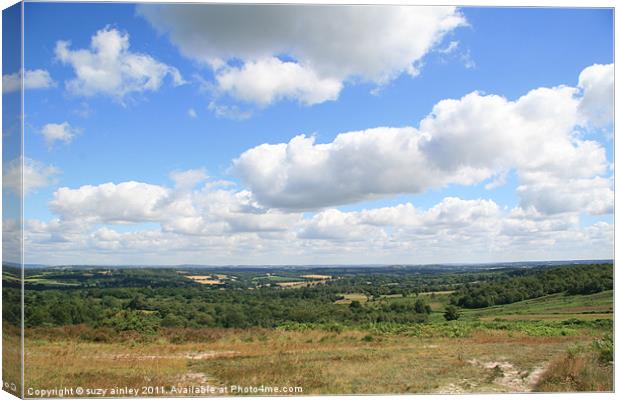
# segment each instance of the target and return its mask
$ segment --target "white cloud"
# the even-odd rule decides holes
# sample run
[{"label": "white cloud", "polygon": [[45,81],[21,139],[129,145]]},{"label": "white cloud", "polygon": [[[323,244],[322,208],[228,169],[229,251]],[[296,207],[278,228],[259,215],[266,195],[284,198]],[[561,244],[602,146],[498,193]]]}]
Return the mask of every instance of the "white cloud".
[{"label": "white cloud", "polygon": [[192,169],[194,170],[176,171],[170,173],[170,177],[175,183],[176,188],[184,191],[193,189],[197,185],[204,182],[208,179],[208,175],[204,169]]},{"label": "white cloud", "polygon": [[288,225],[299,219],[301,215],[282,212],[261,207],[248,191],[239,191],[224,188],[232,185],[229,181],[209,181],[205,170],[175,171],[169,175],[175,184],[173,188],[133,181],[118,183],[107,183],[95,186],[87,185],[74,189],[63,187],[55,191],[53,199],[49,204],[50,209],[64,222],[80,221],[89,224],[122,224],[152,222],[159,223],[163,231],[167,232],[198,236],[209,236],[240,232],[268,232],[285,230]]},{"label": "white cloud", "polygon": [[[530,205],[549,213],[580,210],[596,214],[609,212],[612,191],[604,178],[610,168],[603,146],[598,142],[580,139],[575,131],[584,121],[579,111],[585,98],[579,97],[577,88],[560,86],[553,88],[538,88],[513,101],[494,95],[484,95],[474,92],[459,99],[442,100],[434,106],[431,113],[420,122],[419,127],[379,128],[339,134],[331,143],[317,144],[314,138],[300,135],[285,143],[260,145],[246,151],[233,161],[232,171],[242,178],[257,199],[266,206],[284,209],[315,209],[404,193],[417,193],[451,184],[472,185],[491,179],[487,187],[492,188],[501,184],[503,175],[512,170],[516,171],[521,183],[519,191],[524,206]],[[557,191],[542,189],[575,182],[575,200],[565,202],[562,207],[550,206],[550,201],[562,202],[560,193],[567,194],[567,190]],[[580,192],[592,192],[585,198]]]},{"label": "white cloud", "polygon": [[[26,70],[24,77],[24,90],[37,89],[47,89],[56,86],[56,84],[51,77],[48,71],[41,69],[35,70]],[[12,74],[7,74],[2,76],[2,94],[17,91],[20,89],[21,82],[20,81],[20,74],[16,72]]]},{"label": "white cloud", "polygon": [[501,229],[502,219],[506,217],[495,201],[482,199],[470,200],[465,200],[453,197],[448,197],[427,210],[418,209],[410,203],[400,204],[394,206],[348,212],[344,212],[334,209],[329,209],[319,212],[311,219],[307,221],[304,228],[301,232],[300,237],[305,238],[330,240],[337,238],[345,238],[349,240],[360,239],[366,240],[384,238],[389,236],[384,229],[390,227],[395,229],[394,235],[416,235],[420,237],[437,236],[447,232],[460,235],[469,234],[475,234],[483,236]]},{"label": "white cloud", "polygon": [[[313,104],[337,98],[344,82],[365,81],[382,85],[404,73],[417,76],[419,62],[449,32],[466,24],[465,17],[454,7],[343,6],[253,5],[177,5],[139,5],[138,10],[159,32],[167,34],[185,56],[211,66],[216,73],[217,86],[220,92],[225,92],[238,99],[265,105],[280,99],[295,99],[306,104]],[[248,79],[252,73],[258,73],[267,83],[261,84],[259,79]],[[233,66],[233,61],[241,61],[241,67]],[[274,57],[287,56],[286,62]],[[243,84],[249,82],[252,86],[246,89]]]},{"label": "white cloud", "polygon": [[[137,262],[170,263],[190,262],[195,263],[350,263],[393,262],[400,263],[449,262],[568,258],[604,258],[612,255],[613,229],[609,223],[601,221],[581,228],[578,213],[548,215],[531,208],[503,209],[492,200],[447,198],[427,209],[417,208],[409,203],[386,207],[345,212],[335,209],[327,209],[307,218],[295,213],[288,214],[257,208],[246,191],[195,190],[189,204],[176,197],[174,206],[162,204],[161,229],[118,230],[113,226],[99,226],[93,223],[94,219],[81,217],[71,220],[60,218],[46,222],[27,220],[25,238],[32,258],[41,255],[71,262],[73,255],[87,255],[89,261],[105,255],[101,262],[129,263],[134,258]],[[106,211],[100,209],[99,223],[122,223],[105,221]],[[139,218],[152,219],[150,214]]]},{"label": "white cloud", "polygon": [[374,239],[386,237],[385,233],[381,228],[374,226],[360,224],[358,216],[354,213],[348,213],[342,212],[336,209],[329,209],[316,214],[311,220],[305,221],[304,225],[298,234],[299,238],[303,239],[354,242],[364,241],[369,242]]},{"label": "white cloud", "polygon": [[195,109],[191,108],[187,110],[189,111],[187,112],[189,117],[194,119],[197,118],[197,111],[196,113]]},{"label": "white cloud", "polygon": [[168,196],[168,190],[162,187],[133,181],[118,184],[107,183],[96,186],[88,185],[75,189],[62,187],[55,191],[53,198],[49,205],[51,210],[63,220],[76,220],[91,221],[95,223],[122,223],[152,221],[156,220],[161,214],[157,204]]},{"label": "white cloud", "polygon": [[461,62],[463,62],[463,64],[467,69],[471,69],[476,68],[476,64],[473,58],[472,57],[471,52],[468,48],[468,50],[462,53],[460,57]]},{"label": "white cloud", "polygon": [[22,257],[22,234],[23,230],[22,228],[21,219],[13,218],[9,218],[5,215],[2,221],[2,252],[3,262],[12,262],[17,263],[21,261]]},{"label": "white cloud", "polygon": [[583,92],[583,97],[580,106],[580,110],[589,121],[596,127],[603,128],[613,122],[613,117],[614,101],[613,97],[614,89],[614,64],[603,65],[599,64],[595,64],[584,69],[579,76],[579,81],[578,86]]},{"label": "white cloud", "polygon": [[336,100],[342,87],[341,80],[330,78],[320,78],[311,68],[305,68],[296,62],[284,62],[274,57],[245,62],[241,68],[229,67],[219,69],[216,75],[217,87],[220,92],[227,93],[237,99],[258,104],[262,106],[266,106],[274,102],[285,98],[298,101],[304,104],[309,105],[320,103],[330,100]]},{"label": "white cloud", "polygon": [[24,158],[22,169],[22,159],[20,158],[8,162],[3,169],[3,186],[7,188],[20,197],[22,193],[22,182],[23,184],[23,194],[27,195],[36,191],[37,189],[53,185],[55,182],[54,176],[61,172],[57,167],[46,165],[38,161],[28,158]]},{"label": "white cloud", "polygon": [[378,128],[365,131],[340,134],[329,144],[315,144],[315,138],[302,135],[295,137],[288,144],[261,145],[244,152],[234,161],[233,171],[246,182],[259,201],[273,207],[299,209],[310,209],[359,201],[379,197],[387,193],[420,192],[435,184],[423,156],[419,151],[421,137],[415,128]]},{"label": "white cloud", "polygon": [[610,256],[613,242],[610,225],[602,221],[584,228],[579,227],[579,217],[577,213],[554,215],[543,214],[532,208],[525,209],[518,207],[511,210],[502,209],[494,201],[481,199],[470,200],[448,197],[427,210],[419,209],[409,203],[388,207],[347,212],[330,209],[322,211],[304,223],[297,236],[303,246],[330,252],[330,256],[337,256],[338,251],[352,257],[357,253],[368,260],[359,262],[383,261],[393,255],[395,262],[402,263],[409,258],[419,262],[462,262],[466,260],[484,261],[538,259],[601,258]]},{"label": "white cloud", "polygon": [[79,131],[75,128],[70,126],[69,122],[64,122],[59,124],[53,123],[49,123],[43,126],[41,130],[41,134],[42,134],[48,147],[52,147],[57,141],[66,143],[70,143]]},{"label": "white cloud", "polygon": [[212,111],[219,118],[226,118],[236,120],[246,120],[252,116],[252,111],[248,110],[243,110],[236,105],[232,105],[220,104],[214,101],[211,101],[208,106],[208,110]]},{"label": "white cloud", "polygon": [[89,49],[71,50],[69,41],[60,41],[56,43],[55,54],[57,59],[64,64],[70,65],[74,70],[76,77],[66,83],[67,90],[73,94],[83,96],[92,96],[98,94],[108,95],[121,101],[130,94],[158,90],[166,77],[170,76],[174,85],[180,85],[184,83],[182,76],[177,69],[160,62],[148,55],[131,52],[129,48],[129,35],[107,27],[100,30],[92,37]]},{"label": "white cloud", "polygon": [[457,41],[450,41],[446,47],[438,49],[437,52],[441,54],[450,54],[457,50],[459,45],[459,42]]},{"label": "white cloud", "polygon": [[[312,215],[267,208],[258,203],[250,191],[233,189],[230,182],[210,180],[203,169],[171,172],[172,187],[135,182],[57,189],[49,208],[57,217],[47,222],[26,220],[25,237],[30,257],[49,263],[74,262],[75,257],[93,262],[118,263],[262,263],[349,263],[390,262],[405,263],[483,261],[520,259],[579,258],[609,257],[613,235],[609,224],[601,221],[581,229],[577,211],[550,214],[532,207],[502,208],[492,200],[448,197],[428,209],[417,208],[411,203],[352,211],[329,208]],[[157,223],[159,228],[143,228],[142,223]]]},{"label": "white cloud", "polygon": [[544,213],[551,214],[581,210],[593,215],[604,214],[612,214],[614,197],[613,186],[613,179],[600,177],[568,179],[560,179],[551,175],[535,174],[531,177],[527,176],[522,180],[523,184],[516,189],[521,198],[521,202],[524,207],[532,206]]}]

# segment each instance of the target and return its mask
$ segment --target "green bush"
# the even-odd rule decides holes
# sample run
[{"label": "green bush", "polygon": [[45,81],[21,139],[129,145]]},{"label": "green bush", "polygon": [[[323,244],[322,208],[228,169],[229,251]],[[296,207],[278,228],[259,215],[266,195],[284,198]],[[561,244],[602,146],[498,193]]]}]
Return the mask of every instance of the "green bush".
[{"label": "green bush", "polygon": [[459,312],[458,308],[453,305],[450,305],[446,306],[445,311],[443,315],[446,321],[449,321],[458,320],[460,316],[460,312]]},{"label": "green bush", "polygon": [[373,342],[375,340],[373,336],[371,335],[367,335],[362,338],[362,341],[367,342]]},{"label": "green bush", "polygon": [[613,338],[611,334],[607,334],[602,338],[598,339],[593,342],[592,346],[594,350],[598,356],[600,362],[607,363],[612,362],[614,357],[613,350]]}]

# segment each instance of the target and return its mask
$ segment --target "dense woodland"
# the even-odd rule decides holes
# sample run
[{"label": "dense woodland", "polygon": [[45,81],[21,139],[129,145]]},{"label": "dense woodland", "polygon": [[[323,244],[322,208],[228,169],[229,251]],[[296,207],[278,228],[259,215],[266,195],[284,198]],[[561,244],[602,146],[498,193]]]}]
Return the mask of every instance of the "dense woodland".
[{"label": "dense woodland", "polygon": [[[331,324],[338,326],[385,322],[406,324],[427,322],[431,307],[417,295],[422,292],[455,290],[450,301],[457,307],[474,308],[510,303],[554,293],[593,293],[613,288],[613,266],[608,264],[519,269],[480,270],[472,272],[431,270],[423,272],[397,268],[379,270],[315,269],[311,273],[328,273],[335,278],[322,284],[306,287],[286,289],[271,285],[275,275],[266,275],[266,269],[222,271],[236,276],[220,286],[200,285],[173,269],[70,269],[26,270],[25,323],[27,327],[82,324],[121,331],[155,332],[161,327],[184,327],[189,328],[212,327],[275,327],[293,323]],[[20,293],[15,276],[16,272],[6,267],[3,274],[4,320],[18,325],[20,318]],[[308,273],[288,269],[273,271],[280,279],[294,280]],[[366,296],[367,302],[353,301],[346,305],[336,303],[350,292]],[[397,297],[402,301],[381,301],[388,296]]]},{"label": "dense woodland", "polygon": [[466,308],[481,308],[496,305],[507,304],[552,294],[565,292],[569,294],[590,294],[613,289],[613,266],[609,263],[599,265],[586,265],[570,266],[545,270],[525,270],[508,272],[492,278],[485,282],[469,283],[462,286],[453,294],[451,301],[455,305]]}]

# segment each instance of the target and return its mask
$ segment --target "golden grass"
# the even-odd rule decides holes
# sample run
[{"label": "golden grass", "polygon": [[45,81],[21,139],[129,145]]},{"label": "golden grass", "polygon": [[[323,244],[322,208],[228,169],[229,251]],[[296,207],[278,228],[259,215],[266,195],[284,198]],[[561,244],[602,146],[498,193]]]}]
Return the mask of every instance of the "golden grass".
[{"label": "golden grass", "polygon": [[21,366],[22,362],[21,351],[21,343],[20,328],[11,325],[7,322],[3,320],[2,333],[2,382],[8,384],[5,390],[17,396],[22,395],[19,393],[21,386]]},{"label": "golden grass", "polygon": [[303,281],[281,282],[277,282],[276,285],[282,288],[295,288],[312,286],[322,284],[326,282],[326,280],[315,280],[313,281]]},{"label": "golden grass", "polygon": [[544,320],[548,321],[559,320],[566,320],[571,318],[584,320],[607,319],[613,319],[613,313],[593,313],[589,314],[575,313],[574,314],[568,313],[558,313],[556,314],[512,314],[478,317],[482,321],[491,321],[497,319],[508,320],[537,321]]},{"label": "golden grass", "polygon": [[613,368],[611,364],[603,363],[599,360],[595,354],[591,352],[587,352],[580,354],[567,354],[557,358],[553,361],[537,383],[535,387],[536,391],[545,392],[604,391],[613,391]]},{"label": "golden grass", "polygon": [[337,304],[349,304],[353,301],[357,301],[361,303],[364,303],[368,301],[368,297],[364,294],[360,293],[353,293],[351,294],[343,294],[344,299],[338,300],[334,302]]},{"label": "golden grass", "polygon": [[277,282],[276,285],[283,288],[284,288],[305,287],[310,285],[310,283],[309,282],[299,281],[295,281],[293,282]]},{"label": "golden grass", "polygon": [[309,275],[303,275],[301,276],[302,278],[320,280],[328,280],[332,279],[332,276],[328,275],[321,275],[315,274],[311,274]]},{"label": "golden grass", "polygon": [[113,342],[100,343],[82,339],[88,336],[88,327],[65,329],[36,329],[28,332],[26,346],[27,386],[43,389],[60,385],[98,387],[155,385],[169,387],[180,384],[195,384],[257,386],[302,386],[303,394],[390,393],[429,393],[443,391],[503,392],[514,390],[497,379],[493,372],[482,364],[501,361],[508,363],[525,376],[565,352],[567,347],[576,343],[588,343],[592,339],[586,336],[560,337],[532,337],[508,331],[480,331],[468,338],[422,338],[392,335],[369,335],[366,331],[347,330],[339,334],[319,330],[301,331],[286,331],[275,329],[238,329],[164,330],[158,338],[142,342],[138,336],[112,337]]},{"label": "golden grass", "polygon": [[214,279],[212,276],[208,275],[192,275],[186,277],[198,283],[206,285],[221,285],[225,283],[221,281],[218,279]]}]

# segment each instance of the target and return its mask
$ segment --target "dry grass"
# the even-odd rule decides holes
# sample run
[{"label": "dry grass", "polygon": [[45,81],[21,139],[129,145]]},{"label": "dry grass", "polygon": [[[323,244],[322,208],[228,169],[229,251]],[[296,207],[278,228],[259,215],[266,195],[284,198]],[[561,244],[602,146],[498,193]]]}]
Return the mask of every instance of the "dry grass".
[{"label": "dry grass", "polygon": [[368,301],[368,297],[364,294],[360,293],[353,293],[351,294],[343,294],[344,299],[339,300],[335,301],[335,304],[349,304],[353,301],[357,301],[361,303],[365,303]]},{"label": "dry grass", "polygon": [[542,376],[536,386],[536,391],[545,392],[604,391],[613,391],[613,368],[611,364],[600,362],[595,354],[591,352],[587,352],[580,354],[573,354],[569,353],[554,360]]},{"label": "dry grass", "polygon": [[287,288],[304,287],[310,286],[310,282],[299,281],[295,281],[293,282],[277,282],[276,285],[283,288]]},{"label": "dry grass", "polygon": [[488,316],[478,318],[482,321],[492,321],[498,319],[513,321],[543,321],[541,320],[549,321],[573,319],[587,320],[606,319],[612,319],[614,314],[608,313],[597,313],[585,314],[577,313],[573,314],[567,313],[557,314],[515,314],[496,316]]},{"label": "dry grass", "polygon": [[188,276],[186,277],[198,283],[206,285],[221,285],[225,283],[223,282],[218,279],[214,279],[212,276],[208,275],[204,276],[200,275],[201,276],[191,275],[193,276]]},{"label": "dry grass", "polygon": [[21,339],[19,327],[15,327],[3,321],[2,331],[2,380],[4,383],[8,383],[9,386],[4,388],[9,392],[16,395],[19,395],[21,384]]},{"label": "dry grass", "polygon": [[302,278],[320,280],[328,280],[332,279],[332,276],[326,275],[310,274],[312,275],[303,275],[301,276]]},{"label": "dry grass", "polygon": [[326,282],[328,280],[322,279],[321,280],[307,281],[303,281],[281,282],[277,282],[276,285],[282,288],[292,288],[307,287],[322,284]]},{"label": "dry grass", "polygon": [[532,337],[505,331],[480,331],[468,338],[422,338],[392,335],[371,335],[363,331],[347,330],[340,334],[318,330],[290,331],[261,329],[241,330],[235,329],[165,330],[160,337],[145,341],[129,335],[98,343],[88,338],[94,335],[87,327],[74,328],[42,329],[28,331],[26,344],[27,386],[44,389],[61,385],[92,387],[139,386],[144,385],[165,386],[194,384],[257,386],[302,386],[305,394],[384,393],[429,393],[443,391],[495,392],[513,391],[511,387],[496,379],[496,372],[482,366],[494,362],[508,363],[524,379],[528,374],[564,352],[572,344],[590,342],[591,337]]}]

